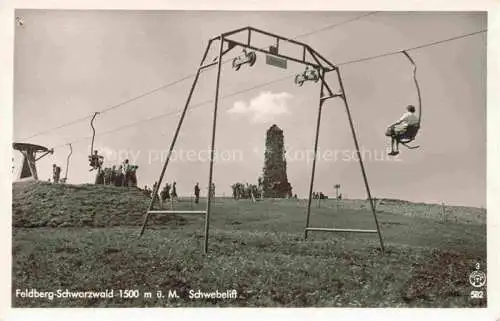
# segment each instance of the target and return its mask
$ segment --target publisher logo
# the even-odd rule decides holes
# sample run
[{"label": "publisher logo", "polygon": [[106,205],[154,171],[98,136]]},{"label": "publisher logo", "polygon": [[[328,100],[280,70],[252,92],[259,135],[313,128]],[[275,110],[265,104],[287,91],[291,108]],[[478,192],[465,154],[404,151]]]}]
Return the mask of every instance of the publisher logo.
[{"label": "publisher logo", "polygon": [[484,272],[476,270],[469,274],[469,281],[472,286],[478,288],[483,287],[486,283],[486,275]]}]

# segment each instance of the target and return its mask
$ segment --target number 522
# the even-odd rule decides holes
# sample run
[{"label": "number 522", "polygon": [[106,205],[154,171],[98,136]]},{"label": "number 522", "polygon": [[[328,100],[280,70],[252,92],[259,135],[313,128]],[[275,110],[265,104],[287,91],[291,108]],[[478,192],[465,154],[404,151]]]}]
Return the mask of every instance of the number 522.
[{"label": "number 522", "polygon": [[470,295],[472,299],[482,299],[483,297],[483,291],[471,291],[471,294]]}]

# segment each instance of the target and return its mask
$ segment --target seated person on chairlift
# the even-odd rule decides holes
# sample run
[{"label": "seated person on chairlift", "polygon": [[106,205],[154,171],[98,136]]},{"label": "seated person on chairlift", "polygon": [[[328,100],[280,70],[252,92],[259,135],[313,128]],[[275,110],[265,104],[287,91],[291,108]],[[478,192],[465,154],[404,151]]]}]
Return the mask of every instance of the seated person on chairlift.
[{"label": "seated person on chairlift", "polygon": [[88,156],[90,165],[92,167],[91,170],[97,169],[101,168],[101,167],[103,163],[103,159],[104,157],[100,155],[98,155],[98,151],[96,150],[95,150],[93,155]]},{"label": "seated person on chairlift", "polygon": [[396,122],[390,125],[387,130],[386,135],[391,137],[391,152],[387,154],[393,156],[399,154],[399,144],[401,139],[413,139],[414,133],[419,121],[415,113],[415,106],[410,105],[406,108],[407,110],[400,119]]}]

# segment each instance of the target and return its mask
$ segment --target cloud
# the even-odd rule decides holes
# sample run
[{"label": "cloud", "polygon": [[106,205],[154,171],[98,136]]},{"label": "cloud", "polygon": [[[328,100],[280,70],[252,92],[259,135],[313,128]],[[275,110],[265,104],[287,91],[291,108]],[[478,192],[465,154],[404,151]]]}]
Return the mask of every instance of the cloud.
[{"label": "cloud", "polygon": [[231,114],[238,114],[249,115],[252,122],[259,123],[265,123],[274,121],[278,116],[290,113],[287,103],[289,99],[293,98],[293,96],[286,92],[277,93],[265,92],[261,92],[258,96],[251,99],[249,103],[242,101],[236,101],[231,109],[230,108],[227,112]]},{"label": "cloud", "polygon": [[249,110],[246,105],[245,102],[241,101],[236,101],[233,106],[232,108],[227,111],[228,113],[241,114],[247,113]]}]

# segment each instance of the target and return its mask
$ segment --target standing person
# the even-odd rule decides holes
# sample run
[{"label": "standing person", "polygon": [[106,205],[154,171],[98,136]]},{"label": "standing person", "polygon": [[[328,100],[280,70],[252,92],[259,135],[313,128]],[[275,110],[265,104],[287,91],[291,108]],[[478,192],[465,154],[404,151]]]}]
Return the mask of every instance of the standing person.
[{"label": "standing person", "polygon": [[167,183],[166,184],[164,188],[165,192],[165,200],[170,200],[170,195],[171,185]]},{"label": "standing person", "polygon": [[156,181],[155,181],[153,185],[152,190],[150,193],[150,197],[153,198],[153,193],[155,192],[157,185],[158,185]]},{"label": "standing person", "polygon": [[209,190],[210,190],[212,200],[213,199],[215,198],[215,185],[212,181],[212,183]]},{"label": "standing person", "polygon": [[129,186],[130,182],[131,170],[129,162],[128,158],[127,160],[126,158],[123,164],[123,168],[124,176],[123,186]]},{"label": "standing person", "polygon": [[161,189],[160,196],[160,205],[163,209],[163,204],[165,203],[168,198],[169,200],[169,187],[168,182],[162,190]]},{"label": "standing person", "polygon": [[104,183],[104,171],[100,168],[98,168],[97,171],[96,175],[95,184],[103,185]]},{"label": "standing person", "polygon": [[115,181],[116,177],[116,165],[112,165],[112,167],[110,173],[110,177],[109,184],[113,185]]},{"label": "standing person", "polygon": [[199,183],[197,182],[194,188],[195,199],[195,203],[197,204],[199,203],[199,199],[200,193]]},{"label": "standing person", "polygon": [[171,194],[172,201],[176,200],[178,196],[177,197],[177,193],[176,182],[174,181],[171,188],[172,189]]},{"label": "standing person", "polygon": [[154,182],[152,190],[150,194],[151,198],[156,202],[157,201],[159,201],[160,205],[160,207],[163,207],[163,205],[160,197],[159,196],[158,189],[157,191],[158,183],[156,182]]},{"label": "standing person", "polygon": [[138,186],[137,185],[137,179],[136,172],[138,168],[138,166],[136,165],[131,165],[130,168],[130,185],[134,187]]},{"label": "standing person", "polygon": [[241,184],[239,183],[237,183],[236,186],[236,199],[238,200],[242,198]]},{"label": "standing person", "polygon": [[232,195],[234,200],[238,199],[237,198],[237,186],[238,185],[234,184],[232,186],[231,184],[232,191]]},{"label": "standing person", "polygon": [[264,178],[260,177],[258,179],[258,194],[260,199],[263,199],[263,179]]},{"label": "standing person", "polygon": [[245,192],[245,198],[250,199],[252,198],[251,191],[250,187],[248,183],[245,183],[245,188],[244,186]]},{"label": "standing person", "polygon": [[110,183],[111,175],[111,171],[110,173],[111,169],[109,167],[105,167],[103,171],[104,171],[104,185],[109,185]]},{"label": "standing person", "polygon": [[157,182],[154,182],[152,189],[151,191],[150,189],[150,195],[152,198],[155,191],[156,187],[157,188],[156,195],[153,196],[156,197],[157,200],[162,198],[159,196],[161,196],[160,187]]},{"label": "standing person", "polygon": [[53,170],[53,174],[52,179],[55,184],[56,182],[56,164],[53,164],[52,166]]},{"label": "standing person", "polygon": [[118,187],[119,186],[123,186],[124,180],[123,168],[122,165],[120,165],[117,170],[115,178],[114,185]]},{"label": "standing person", "polygon": [[60,182],[60,178],[61,168],[62,167],[56,166],[56,176],[57,182],[55,183],[59,183]]},{"label": "standing person", "polygon": [[59,183],[61,168],[55,164],[53,164],[53,182],[55,183]]}]

